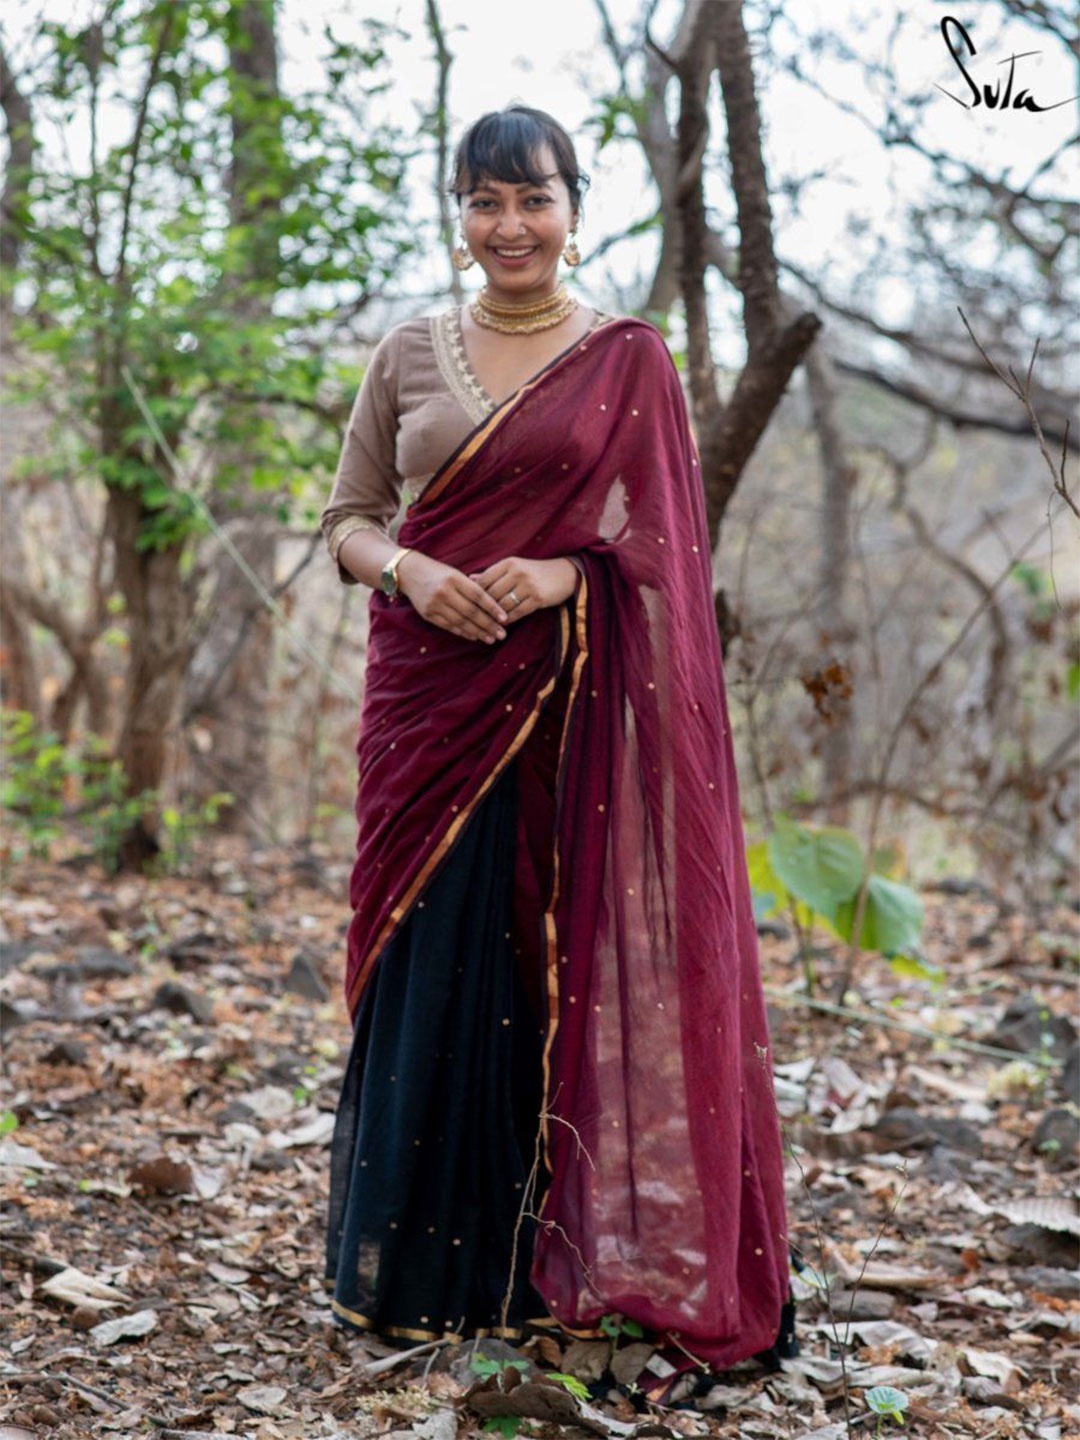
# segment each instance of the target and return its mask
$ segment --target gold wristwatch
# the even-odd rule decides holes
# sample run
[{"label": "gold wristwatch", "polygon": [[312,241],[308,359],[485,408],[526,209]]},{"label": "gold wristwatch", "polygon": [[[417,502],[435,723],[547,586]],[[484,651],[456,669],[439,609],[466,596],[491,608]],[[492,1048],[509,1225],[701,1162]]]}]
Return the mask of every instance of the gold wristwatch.
[{"label": "gold wristwatch", "polygon": [[399,548],[382,569],[380,582],[382,591],[392,600],[398,598],[399,590],[397,568],[404,556],[412,552],[410,547]]}]

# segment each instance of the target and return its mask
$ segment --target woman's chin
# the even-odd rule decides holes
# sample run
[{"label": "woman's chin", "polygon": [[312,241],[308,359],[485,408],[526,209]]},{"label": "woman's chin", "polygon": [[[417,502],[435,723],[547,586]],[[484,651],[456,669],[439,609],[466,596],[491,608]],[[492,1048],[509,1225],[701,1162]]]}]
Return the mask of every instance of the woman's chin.
[{"label": "woman's chin", "polygon": [[500,292],[510,297],[516,296],[544,294],[553,291],[557,285],[557,276],[554,272],[543,270],[535,266],[518,269],[497,264],[483,267],[488,287],[492,292]]}]

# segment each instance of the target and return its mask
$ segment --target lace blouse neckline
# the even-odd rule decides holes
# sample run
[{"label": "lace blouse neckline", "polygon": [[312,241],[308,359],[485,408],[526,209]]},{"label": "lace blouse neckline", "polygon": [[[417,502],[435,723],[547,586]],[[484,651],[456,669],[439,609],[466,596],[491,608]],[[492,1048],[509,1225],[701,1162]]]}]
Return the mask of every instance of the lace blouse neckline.
[{"label": "lace blouse neckline", "polygon": [[[441,373],[449,388],[474,423],[478,424],[496,409],[501,402],[497,402],[491,397],[474,372],[466,354],[461,318],[461,307],[455,306],[433,318],[431,324],[436,360]],[[610,317],[597,310],[586,334],[590,333]]]}]

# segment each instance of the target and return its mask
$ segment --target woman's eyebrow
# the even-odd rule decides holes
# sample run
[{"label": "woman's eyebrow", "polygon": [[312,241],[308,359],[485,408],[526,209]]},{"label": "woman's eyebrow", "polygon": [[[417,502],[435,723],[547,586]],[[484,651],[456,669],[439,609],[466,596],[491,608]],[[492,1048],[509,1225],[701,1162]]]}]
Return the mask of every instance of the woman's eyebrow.
[{"label": "woman's eyebrow", "polygon": [[[556,174],[543,177],[540,182],[527,181],[513,182],[515,188],[519,190],[529,188],[542,188],[557,178]],[[492,191],[494,187],[490,181],[481,181],[466,192],[468,194],[474,194],[482,190]],[[501,184],[511,182],[496,182]]]}]

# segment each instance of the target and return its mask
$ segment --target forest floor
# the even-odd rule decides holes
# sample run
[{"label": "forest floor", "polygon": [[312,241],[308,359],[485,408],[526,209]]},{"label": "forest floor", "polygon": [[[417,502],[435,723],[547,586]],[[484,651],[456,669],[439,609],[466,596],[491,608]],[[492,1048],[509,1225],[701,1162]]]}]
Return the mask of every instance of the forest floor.
[{"label": "forest floor", "polygon": [[[0,1109],[5,1353],[0,1361],[0,1439],[231,1435],[251,1440],[398,1435],[450,1440],[489,1428],[522,1435],[725,1436],[828,1440],[900,1433],[894,1420],[869,1413],[866,1393],[890,1385],[906,1397],[905,1434],[922,1437],[1080,1437],[1077,1145],[1075,997],[1080,916],[1068,906],[1011,914],[980,890],[950,885],[926,893],[925,957],[943,978],[900,974],[878,957],[864,957],[857,975],[858,1007],[879,1017],[870,1022],[813,1011],[798,1002],[805,982],[788,936],[761,937],[789,1159],[791,1233],[806,1266],[797,1282],[801,1355],[772,1375],[752,1363],[706,1385],[680,1407],[636,1409],[625,1391],[595,1384],[588,1407],[544,1376],[553,1370],[593,1378],[610,1362],[605,1346],[534,1341],[519,1408],[549,1417],[492,1422],[492,1391],[522,1373],[508,1368],[481,1382],[473,1345],[434,1347],[408,1357],[332,1324],[322,1277],[322,1234],[332,1116],[350,1035],[339,987],[346,910],[344,869],[317,855],[217,848],[197,878],[109,879],[88,865],[25,861],[10,876],[1,946],[5,1068]],[[624,1336],[612,1366],[631,1375],[642,1361]],[[839,959],[821,954],[818,977],[825,994]]]}]

